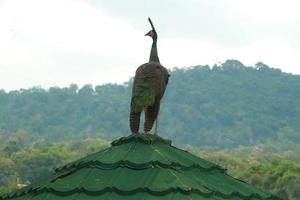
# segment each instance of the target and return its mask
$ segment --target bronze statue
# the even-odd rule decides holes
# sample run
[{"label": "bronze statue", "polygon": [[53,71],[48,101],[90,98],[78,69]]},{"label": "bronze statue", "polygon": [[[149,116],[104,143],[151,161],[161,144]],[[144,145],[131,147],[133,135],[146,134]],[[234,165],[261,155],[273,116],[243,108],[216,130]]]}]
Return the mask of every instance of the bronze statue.
[{"label": "bronze statue", "polygon": [[150,36],[153,41],[150,56],[149,62],[142,65],[137,69],[135,74],[132,92],[131,104],[130,113],[130,128],[132,133],[136,135],[139,131],[139,128],[141,112],[144,111],[145,115],[144,132],[147,133],[152,129],[154,123],[157,119],[160,107],[160,103],[165,91],[168,82],[169,74],[166,68],[161,65],[159,59],[157,51],[157,33],[152,22],[150,18],[148,18],[152,28],[145,36]]}]

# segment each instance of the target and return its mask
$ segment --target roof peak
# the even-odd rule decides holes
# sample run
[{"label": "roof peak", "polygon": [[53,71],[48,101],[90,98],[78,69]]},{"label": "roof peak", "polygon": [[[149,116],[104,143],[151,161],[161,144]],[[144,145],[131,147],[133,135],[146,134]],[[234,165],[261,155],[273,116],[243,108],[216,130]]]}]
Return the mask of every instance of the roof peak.
[{"label": "roof peak", "polygon": [[111,144],[112,146],[116,146],[128,143],[134,143],[138,142],[140,143],[147,144],[162,143],[170,146],[172,143],[172,141],[167,139],[165,139],[161,137],[156,134],[152,134],[146,133],[148,134],[132,134],[128,136],[119,138],[120,139],[114,140]]}]

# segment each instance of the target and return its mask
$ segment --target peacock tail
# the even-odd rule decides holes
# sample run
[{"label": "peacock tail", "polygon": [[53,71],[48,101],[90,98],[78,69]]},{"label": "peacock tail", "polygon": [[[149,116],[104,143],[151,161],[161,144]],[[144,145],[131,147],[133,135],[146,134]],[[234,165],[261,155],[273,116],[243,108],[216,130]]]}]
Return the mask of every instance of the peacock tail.
[{"label": "peacock tail", "polygon": [[141,78],[137,77],[135,80],[133,91],[132,100],[132,107],[135,112],[141,112],[145,107],[153,105],[155,101],[155,93],[156,95],[155,88],[155,78],[153,77]]}]

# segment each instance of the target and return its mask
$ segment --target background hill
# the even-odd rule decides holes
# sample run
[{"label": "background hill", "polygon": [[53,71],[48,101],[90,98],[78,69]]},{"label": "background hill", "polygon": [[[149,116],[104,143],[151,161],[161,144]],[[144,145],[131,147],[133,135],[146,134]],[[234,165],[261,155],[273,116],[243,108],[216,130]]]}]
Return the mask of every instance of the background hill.
[{"label": "background hill", "polygon": [[[172,70],[170,80],[161,110],[159,128],[162,135],[173,139],[176,144],[181,146],[189,144],[193,146],[210,146],[222,148],[230,148],[242,145],[249,146],[270,141],[283,143],[287,145],[300,143],[300,76],[284,73],[277,69],[271,68],[261,62],[252,67],[247,67],[236,60],[229,60],[220,66],[197,66],[181,69],[176,68]],[[56,141],[94,137],[110,140],[117,137],[129,134],[128,123],[128,114],[132,80],[122,85],[110,84],[96,86],[86,85],[81,88],[74,84],[66,88],[53,87],[48,90],[40,88],[23,89],[9,92],[0,91],[0,137],[5,138],[13,133],[20,132],[27,133],[30,138],[44,138],[50,141]]]},{"label": "background hill", "polygon": [[[285,73],[260,63],[252,67],[247,67],[235,60],[229,60],[220,66],[196,66],[183,69],[173,69],[161,112],[159,128],[162,136],[172,139],[176,146],[180,146],[201,157],[215,162],[228,169],[229,174],[275,193],[284,199],[295,200],[300,198],[300,143],[300,76]],[[74,84],[66,88],[53,87],[48,90],[37,88],[7,92],[0,90],[0,195],[4,193],[46,177],[53,173],[53,169],[81,157],[109,146],[108,140],[129,134],[128,123],[128,114],[132,80],[122,85],[107,84],[94,87],[87,85],[80,88]]]}]

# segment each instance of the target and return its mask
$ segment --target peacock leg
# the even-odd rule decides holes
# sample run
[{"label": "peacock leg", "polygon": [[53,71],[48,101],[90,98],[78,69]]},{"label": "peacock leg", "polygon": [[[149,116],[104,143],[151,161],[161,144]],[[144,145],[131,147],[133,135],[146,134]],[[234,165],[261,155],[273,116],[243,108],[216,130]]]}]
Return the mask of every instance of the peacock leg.
[{"label": "peacock leg", "polygon": [[132,109],[131,108],[130,115],[130,127],[132,134],[138,134],[139,130],[140,119],[141,113],[142,112],[136,112]]},{"label": "peacock leg", "polygon": [[154,103],[152,106],[148,106],[146,110],[145,111],[145,116],[144,131],[145,133],[149,133],[152,128],[155,121],[158,115],[159,110],[160,106],[160,100],[157,96]]}]

